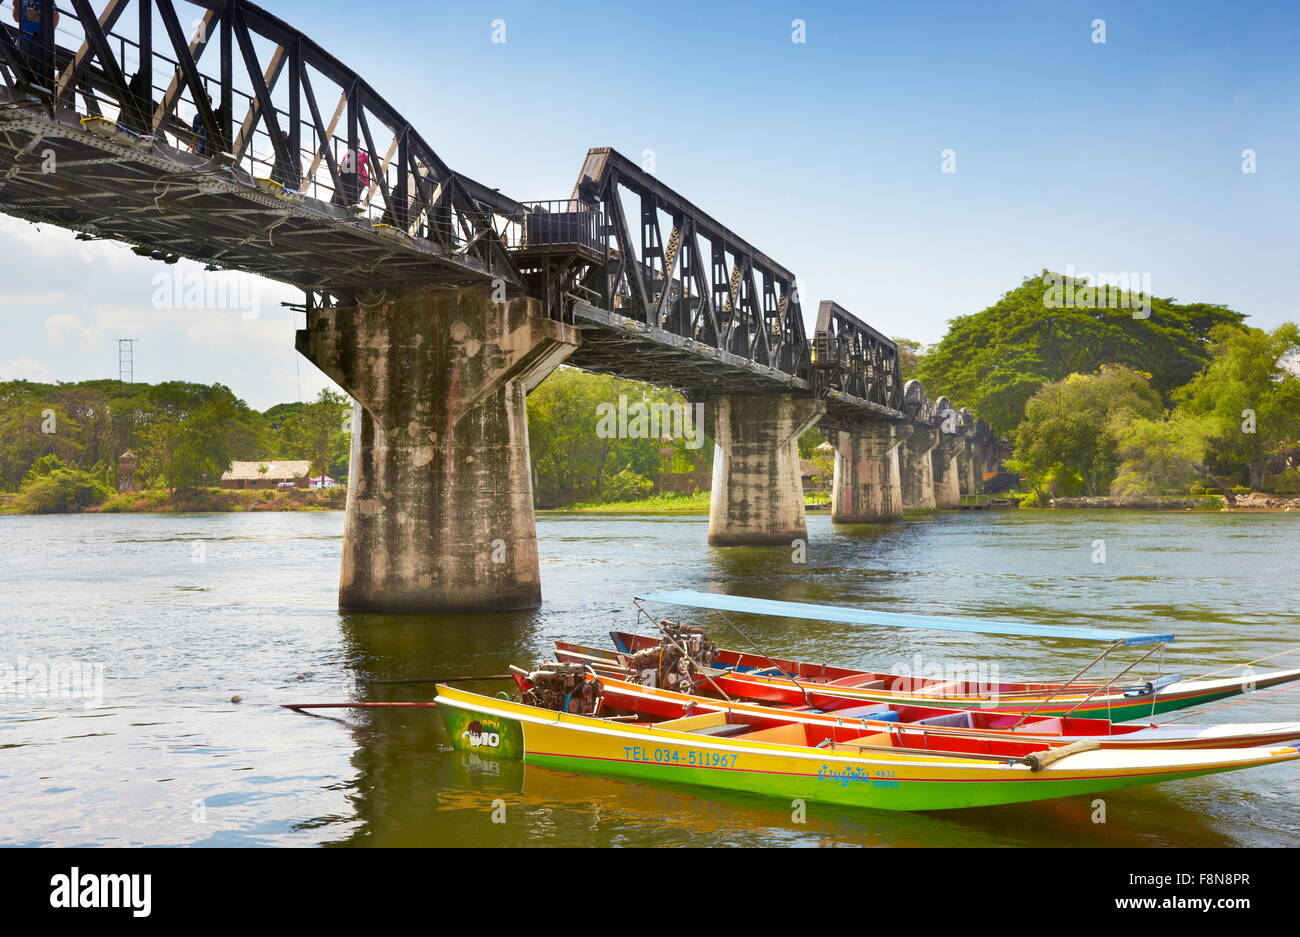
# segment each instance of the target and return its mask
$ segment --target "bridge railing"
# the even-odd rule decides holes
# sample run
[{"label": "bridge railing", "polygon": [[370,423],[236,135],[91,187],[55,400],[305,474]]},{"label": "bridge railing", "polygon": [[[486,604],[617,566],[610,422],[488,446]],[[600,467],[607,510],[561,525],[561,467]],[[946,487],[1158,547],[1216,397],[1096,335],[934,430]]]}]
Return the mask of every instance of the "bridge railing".
[{"label": "bridge railing", "polygon": [[813,368],[819,393],[833,391],[894,411],[902,412],[904,407],[900,360],[896,343],[831,300],[820,303],[813,345]]},{"label": "bridge railing", "polygon": [[607,248],[603,216],[594,206],[576,199],[549,200],[521,202],[524,212],[505,221],[503,233],[506,245],[513,250],[543,253],[556,253],[568,251],[584,251],[603,258]]},{"label": "bridge railing", "polygon": [[16,92],[30,94],[51,109],[112,121],[148,147],[150,140],[212,160],[212,172],[233,170],[288,199],[312,198],[344,208],[350,217],[369,219],[397,239],[413,238],[431,242],[442,252],[464,255],[485,270],[518,281],[518,273],[500,238],[506,220],[520,209],[517,203],[450,170],[406,121],[358,76],[306,37],[254,4],[239,0],[60,0],[51,10],[52,30],[40,30],[36,47],[19,49],[16,27],[0,22],[0,76]]},{"label": "bridge railing", "polygon": [[601,305],[635,321],[800,379],[808,378],[808,348],[793,274],[669,187],[644,168],[610,148],[590,149],[572,196],[599,209],[605,220],[606,263],[592,265],[579,285],[601,298]]}]

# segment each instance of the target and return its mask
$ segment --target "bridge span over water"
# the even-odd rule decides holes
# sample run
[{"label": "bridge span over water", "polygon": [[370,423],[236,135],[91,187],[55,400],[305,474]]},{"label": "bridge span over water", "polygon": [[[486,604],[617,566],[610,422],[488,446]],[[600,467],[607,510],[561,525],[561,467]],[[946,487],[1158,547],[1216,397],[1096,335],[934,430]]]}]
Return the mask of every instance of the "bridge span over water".
[{"label": "bridge span over water", "polygon": [[184,258],[286,282],[305,290],[307,320],[296,347],[358,401],[339,598],[344,608],[392,610],[528,608],[541,601],[524,396],[561,363],[671,387],[703,404],[716,453],[708,539],[716,545],[788,544],[807,536],[796,439],[820,423],[836,451],[832,514],[837,523],[872,523],[901,518],[903,507],[954,507],[997,463],[1001,448],[986,426],[944,398],[931,402],[920,384],[901,382],[896,344],[835,302],[821,302],[812,336],[807,335],[794,273],[612,148],[590,149],[568,197],[521,202],[448,167],[425,138],[364,79],[291,25],[245,0],[57,0],[24,30],[0,23],[0,211],[73,230],[85,239],[113,239],[164,263]]}]

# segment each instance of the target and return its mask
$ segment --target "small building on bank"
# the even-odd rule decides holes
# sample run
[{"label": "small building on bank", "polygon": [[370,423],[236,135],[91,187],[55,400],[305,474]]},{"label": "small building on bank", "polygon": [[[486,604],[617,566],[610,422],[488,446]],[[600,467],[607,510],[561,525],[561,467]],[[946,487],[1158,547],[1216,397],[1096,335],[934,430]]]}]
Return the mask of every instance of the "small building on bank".
[{"label": "small building on bank", "polygon": [[295,487],[305,488],[309,487],[310,464],[309,460],[291,460],[269,461],[233,462],[227,472],[223,474],[221,481],[221,489],[274,489],[283,485],[291,484]]}]

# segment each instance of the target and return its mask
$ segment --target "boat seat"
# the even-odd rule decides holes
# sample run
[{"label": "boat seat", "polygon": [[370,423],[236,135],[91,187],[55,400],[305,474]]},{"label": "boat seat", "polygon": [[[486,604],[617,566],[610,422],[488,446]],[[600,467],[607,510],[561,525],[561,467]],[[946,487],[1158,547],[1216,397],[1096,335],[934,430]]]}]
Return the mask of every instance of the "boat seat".
[{"label": "boat seat", "polygon": [[885,690],[885,681],[881,679],[870,679],[862,675],[853,675],[828,681],[826,685],[866,690]]},{"label": "boat seat", "polygon": [[713,737],[727,738],[750,732],[753,727],[743,724],[721,724],[723,725],[707,726],[685,730],[690,733]]},{"label": "boat seat", "polygon": [[834,710],[829,714],[848,719],[866,719],[876,721],[882,721],[895,722],[900,721],[900,714],[890,709],[881,709],[871,706],[861,706],[838,710]]},{"label": "boat seat", "polygon": [[972,728],[971,721],[971,714],[967,712],[961,712],[924,718],[914,721],[914,725],[930,726],[954,728]]},{"label": "boat seat", "polygon": [[928,697],[950,695],[948,694],[956,695],[963,689],[963,683],[959,681],[950,681],[921,687],[914,695]]}]

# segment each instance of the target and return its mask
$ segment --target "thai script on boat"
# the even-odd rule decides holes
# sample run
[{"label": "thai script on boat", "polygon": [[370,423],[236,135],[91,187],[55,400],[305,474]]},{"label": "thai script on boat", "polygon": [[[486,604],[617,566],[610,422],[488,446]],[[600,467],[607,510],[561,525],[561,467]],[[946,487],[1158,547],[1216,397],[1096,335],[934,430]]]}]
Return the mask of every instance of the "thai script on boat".
[{"label": "thai script on boat", "polygon": [[34,699],[57,699],[81,701],[87,709],[102,706],[104,701],[104,664],[63,659],[35,660],[21,657],[14,661],[0,660],[0,697],[14,697]]},{"label": "thai script on boat", "polygon": [[875,787],[882,787],[895,788],[899,786],[898,782],[893,776],[893,771],[879,770],[874,778],[868,769],[849,765],[839,770],[823,763],[816,777],[823,780],[837,781],[842,787],[847,787],[854,783],[870,784]]},{"label": "thai script on boat", "polygon": [[854,766],[848,766],[839,770],[823,763],[817,775],[819,779],[838,781],[842,786],[847,787],[853,783],[869,783],[872,779],[868,770]]}]

